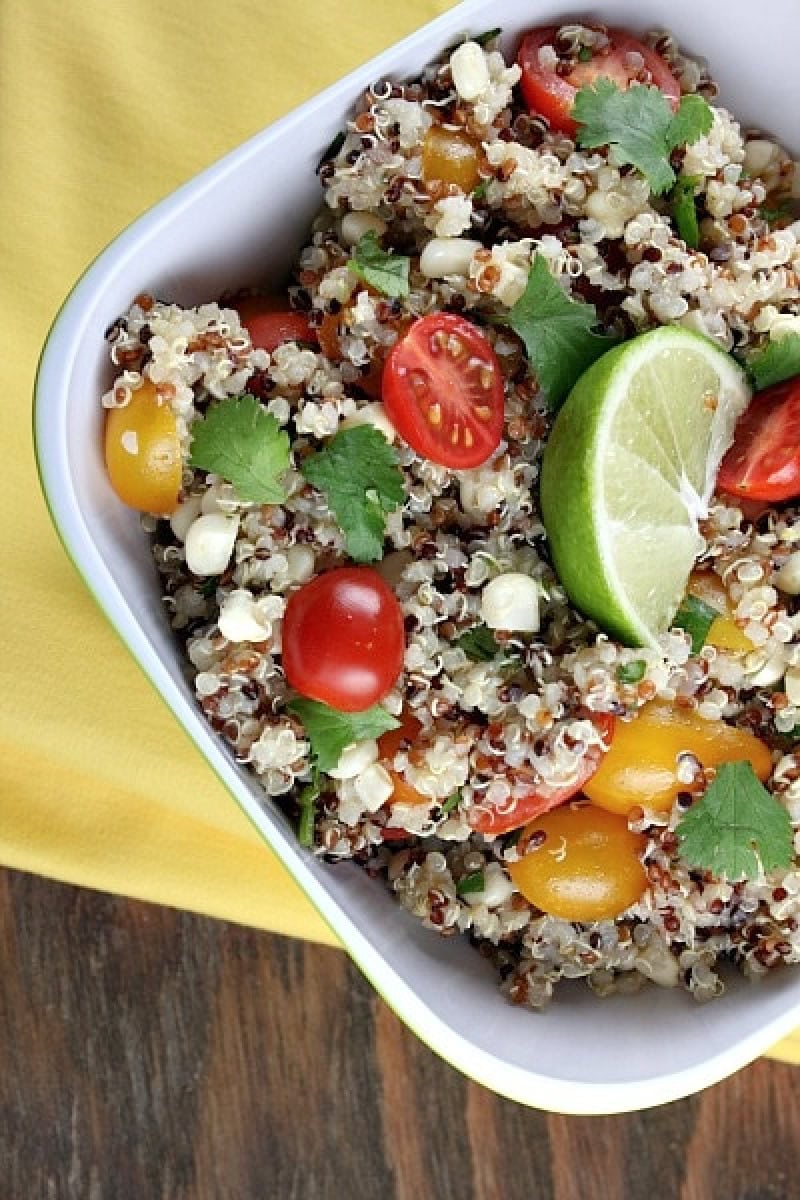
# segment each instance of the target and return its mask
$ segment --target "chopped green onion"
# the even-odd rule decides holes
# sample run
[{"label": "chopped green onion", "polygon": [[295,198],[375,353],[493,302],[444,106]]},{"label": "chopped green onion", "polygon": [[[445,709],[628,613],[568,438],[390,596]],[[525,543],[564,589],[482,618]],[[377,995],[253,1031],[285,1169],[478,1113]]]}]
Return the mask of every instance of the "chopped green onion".
[{"label": "chopped green onion", "polygon": [[483,871],[475,871],[463,877],[456,883],[456,891],[459,896],[481,892],[485,890],[485,879]]},{"label": "chopped green onion", "polygon": [[697,249],[699,245],[700,235],[695,194],[695,188],[700,182],[700,177],[680,175],[677,180],[671,194],[671,213],[679,235],[690,249]]},{"label": "chopped green onion", "polygon": [[313,838],[316,813],[316,801],[320,794],[320,786],[317,776],[301,792],[298,798],[300,813],[298,825],[298,841],[300,845],[309,848],[313,845]]},{"label": "chopped green onion", "polygon": [[646,672],[646,664],[645,660],[637,659],[619,666],[616,673],[617,680],[622,683],[627,684],[631,684],[638,683],[644,676]]},{"label": "chopped green onion", "polygon": [[440,807],[441,812],[444,814],[448,814],[458,807],[461,799],[461,790],[456,790]]},{"label": "chopped green onion", "polygon": [[339,131],[322,154],[317,165],[317,172],[321,168],[324,163],[336,157],[344,144],[346,139],[346,135],[344,131]]},{"label": "chopped green onion", "polygon": [[699,598],[690,594],[684,599],[672,623],[674,627],[683,629],[691,636],[691,651],[693,655],[699,653],[705,643],[710,629],[715,620],[721,615],[719,611]]},{"label": "chopped green onion", "polygon": [[203,581],[199,588],[199,590],[203,597],[208,599],[214,596],[220,580],[220,576],[210,576]]},{"label": "chopped green onion", "polygon": [[584,46],[579,50],[578,58],[580,62],[591,62],[593,55],[590,47]]},{"label": "chopped green onion", "polygon": [[485,199],[487,194],[489,181],[488,179],[482,179],[480,183],[475,187],[471,194],[473,200],[478,201]]}]

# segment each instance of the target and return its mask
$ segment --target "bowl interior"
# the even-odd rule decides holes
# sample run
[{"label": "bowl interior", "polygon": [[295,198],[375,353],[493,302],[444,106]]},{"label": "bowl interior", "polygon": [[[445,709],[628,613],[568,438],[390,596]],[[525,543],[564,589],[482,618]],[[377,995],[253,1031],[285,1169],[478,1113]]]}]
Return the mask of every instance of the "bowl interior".
[{"label": "bowl interior", "polygon": [[[326,867],[299,849],[284,817],[259,803],[259,790],[207,728],[196,707],[160,603],[158,583],[138,518],[118,504],[108,485],[101,457],[99,397],[111,380],[102,332],[140,290],[183,303],[201,303],[230,288],[284,278],[320,201],[314,168],[361,88],[381,76],[413,77],[431,56],[466,32],[477,33],[502,21],[507,48],[527,26],[571,16],[591,17],[637,30],[669,26],[687,50],[705,55],[722,87],[722,99],[744,122],[774,131],[791,146],[800,90],[793,49],[800,26],[800,12],[790,0],[773,0],[768,16],[743,2],[640,0],[633,13],[626,0],[586,6],[507,0],[500,15],[491,0],[469,0],[288,116],[171,196],[120,236],[81,279],[56,322],[42,361],[37,390],[36,433],[43,485],[65,544],[92,591],[180,721],[386,999],[423,1039],[463,1070],[499,1091],[540,1107],[577,1112],[609,1112],[659,1103],[710,1083],[741,1065],[791,1028],[800,1011],[800,972],[780,972],[757,986],[733,980],[725,999],[705,1009],[695,1005],[683,991],[651,988],[638,995],[600,1003],[583,986],[562,988],[557,1001],[543,1016],[513,1008],[498,995],[494,973],[462,939],[437,939],[401,911],[384,891],[353,866]],[[752,47],[770,41],[770,69],[753,62]],[[734,31],[721,43],[719,30]]]}]

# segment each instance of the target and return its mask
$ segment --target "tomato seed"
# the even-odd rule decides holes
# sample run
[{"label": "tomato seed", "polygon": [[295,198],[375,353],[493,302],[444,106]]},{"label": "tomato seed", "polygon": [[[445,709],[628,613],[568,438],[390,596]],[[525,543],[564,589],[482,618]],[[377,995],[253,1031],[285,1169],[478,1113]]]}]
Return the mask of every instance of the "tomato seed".
[{"label": "tomato seed", "polygon": [[429,390],[429,386],[427,377],[423,372],[417,371],[411,371],[408,377],[411,385],[416,396],[421,397],[425,396]]},{"label": "tomato seed", "polygon": [[464,441],[467,448],[471,448],[474,443],[474,438],[469,428],[465,426],[464,435]]},{"label": "tomato seed", "polygon": [[463,343],[459,338],[451,334],[447,340],[447,354],[455,361],[462,357],[465,351]]},{"label": "tomato seed", "polygon": [[436,427],[440,426],[442,421],[442,413],[441,406],[437,403],[430,405],[427,415],[429,423],[433,426]]},{"label": "tomato seed", "polygon": [[492,409],[486,406],[477,406],[474,411],[476,416],[483,421],[488,421],[492,415]]}]

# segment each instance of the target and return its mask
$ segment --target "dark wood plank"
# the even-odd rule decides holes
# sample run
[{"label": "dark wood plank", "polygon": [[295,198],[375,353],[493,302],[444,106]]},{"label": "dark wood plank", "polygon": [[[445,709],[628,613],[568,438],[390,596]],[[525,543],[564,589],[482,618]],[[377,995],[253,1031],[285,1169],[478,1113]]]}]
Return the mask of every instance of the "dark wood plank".
[{"label": "dark wood plank", "polygon": [[341,953],[190,915],[0,871],[0,1199],[7,1200],[402,1200],[767,1200],[800,1198],[796,1175],[800,1069],[763,1060],[704,1094],[650,1112],[603,1118],[562,1117],[528,1110],[463,1079],[406,1031]]}]

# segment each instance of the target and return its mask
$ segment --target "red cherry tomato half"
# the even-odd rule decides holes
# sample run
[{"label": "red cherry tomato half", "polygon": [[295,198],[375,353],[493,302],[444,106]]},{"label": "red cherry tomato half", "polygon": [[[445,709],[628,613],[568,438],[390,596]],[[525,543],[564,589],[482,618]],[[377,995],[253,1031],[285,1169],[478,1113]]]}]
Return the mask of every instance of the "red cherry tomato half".
[{"label": "red cherry tomato half", "polygon": [[717,480],[718,489],[734,496],[752,500],[779,502],[800,496],[800,376],[767,389],[755,396],[736,426],[734,443],[723,460]]},{"label": "red cherry tomato half", "polygon": [[394,594],[379,574],[368,566],[335,569],[318,576],[290,596],[284,618],[282,636],[282,661],[287,680],[300,694],[346,712],[362,711],[372,706],[388,693],[402,669],[405,646],[405,633],[402,611]]},{"label": "red cherry tomato half", "polygon": [[[680,99],[680,86],[663,58],[652,49],[621,30],[608,30],[609,46],[593,52],[589,61],[566,62],[564,75],[541,65],[538,51],[545,46],[553,46],[559,27],[554,26],[533,30],[524,37],[516,59],[522,71],[520,86],[530,112],[546,117],[552,128],[574,136],[578,128],[570,116],[577,91],[603,77],[611,79],[621,90],[627,90],[632,82],[648,82],[658,87],[676,108]],[[641,58],[644,67],[638,66]]]},{"label": "red cherry tomato half", "polygon": [[502,372],[491,344],[474,324],[455,314],[439,312],[418,319],[390,351],[383,372],[382,397],[388,416],[406,442],[419,454],[438,464],[457,469],[476,467],[491,457],[501,440],[504,416],[504,396]]},{"label": "red cherry tomato half", "polygon": [[[505,833],[524,825],[535,818],[573,798],[593,776],[603,758],[604,751],[593,745],[580,764],[577,776],[571,784],[558,787],[544,784],[517,800],[513,808],[508,811],[501,809],[474,809],[468,815],[469,824],[478,832],[489,835],[495,835]],[[591,719],[607,747],[613,737],[615,719],[611,714],[592,713]]]},{"label": "red cherry tomato half", "polygon": [[269,297],[247,297],[237,301],[233,305],[238,312],[242,323],[249,333],[254,347],[271,352],[278,346],[289,341],[303,342],[316,344],[318,339],[315,331],[311,326],[306,314],[289,309],[281,299]]}]

